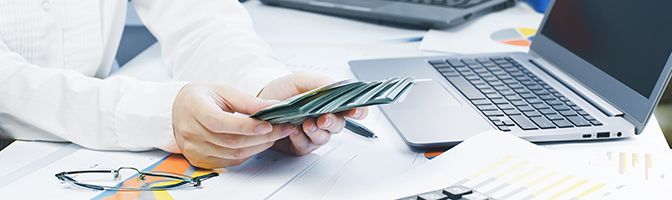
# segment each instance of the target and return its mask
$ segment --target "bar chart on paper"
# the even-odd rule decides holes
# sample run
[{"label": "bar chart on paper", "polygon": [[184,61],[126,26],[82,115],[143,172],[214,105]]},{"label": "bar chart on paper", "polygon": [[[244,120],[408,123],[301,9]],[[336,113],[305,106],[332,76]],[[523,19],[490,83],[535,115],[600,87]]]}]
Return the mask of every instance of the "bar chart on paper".
[{"label": "bar chart on paper", "polygon": [[618,185],[611,185],[605,182],[600,181],[565,172],[559,169],[549,167],[542,164],[519,158],[512,156],[505,156],[498,160],[493,161],[489,164],[479,168],[460,181],[451,184],[465,186],[497,199],[584,199],[607,198],[615,192],[624,188],[626,186]]},{"label": "bar chart on paper", "polygon": [[[538,199],[610,199],[631,188],[617,181],[609,181],[600,176],[596,176],[585,171],[585,164],[572,159],[566,159],[562,155],[544,149],[512,135],[493,132],[487,132],[472,137],[449,150],[435,157],[430,161],[390,181],[391,184],[385,185],[372,195],[389,196],[393,198],[412,199],[418,196],[438,196],[445,195],[454,199],[477,197],[482,198],[523,200]],[[445,191],[449,189],[456,189],[453,191],[468,191],[468,193]],[[484,147],[497,147],[491,149]],[[434,156],[430,153],[428,157]]]},{"label": "bar chart on paper", "polygon": [[669,177],[667,177],[670,170],[670,164],[668,159],[662,155],[648,152],[616,151],[606,151],[592,157],[587,163],[595,173],[601,173],[607,176],[611,176],[633,181],[656,182],[672,182]]}]

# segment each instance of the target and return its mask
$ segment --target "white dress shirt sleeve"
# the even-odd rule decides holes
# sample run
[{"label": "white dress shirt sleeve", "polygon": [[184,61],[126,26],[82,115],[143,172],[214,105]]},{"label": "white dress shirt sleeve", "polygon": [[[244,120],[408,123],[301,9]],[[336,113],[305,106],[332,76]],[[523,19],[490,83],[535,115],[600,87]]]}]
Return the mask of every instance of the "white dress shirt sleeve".
[{"label": "white dress shirt sleeve", "polygon": [[[89,77],[71,70],[44,68],[31,64],[18,54],[11,50],[0,40],[0,129],[12,138],[30,140],[66,140],[91,149],[108,150],[147,150],[158,148],[174,152],[178,151],[174,139],[171,119],[173,102],[176,95],[185,83],[180,82],[160,83],[141,81],[125,77],[116,77],[103,80]],[[50,138],[44,138],[44,135],[54,136]]]},{"label": "white dress shirt sleeve", "polygon": [[227,84],[255,96],[269,81],[290,73],[283,64],[273,58],[271,48],[255,33],[251,19],[245,8],[236,0],[210,0],[188,1],[175,0],[171,1],[161,0],[133,0],[140,19],[157,38],[160,44],[164,61],[173,67],[173,76],[178,79],[196,82],[219,83]]}]

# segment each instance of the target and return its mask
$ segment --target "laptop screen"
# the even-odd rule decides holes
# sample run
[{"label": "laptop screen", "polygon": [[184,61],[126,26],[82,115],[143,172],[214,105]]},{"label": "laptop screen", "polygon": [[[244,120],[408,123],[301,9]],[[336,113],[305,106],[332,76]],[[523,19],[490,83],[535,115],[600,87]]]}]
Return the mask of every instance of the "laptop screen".
[{"label": "laptop screen", "polygon": [[625,114],[624,117],[632,122],[636,128],[636,133],[639,133],[652,114],[654,108],[660,98],[672,71],[672,17],[669,17],[669,8],[672,8],[672,1],[643,0],[639,1],[623,0],[556,0],[547,15],[540,32],[534,39],[531,52],[560,69],[588,88]]},{"label": "laptop screen", "polygon": [[590,0],[557,0],[542,31],[544,35],[627,86],[646,98],[650,97],[656,83],[672,51],[672,19],[668,11],[672,6],[672,1],[658,1],[654,0],[636,1]]}]

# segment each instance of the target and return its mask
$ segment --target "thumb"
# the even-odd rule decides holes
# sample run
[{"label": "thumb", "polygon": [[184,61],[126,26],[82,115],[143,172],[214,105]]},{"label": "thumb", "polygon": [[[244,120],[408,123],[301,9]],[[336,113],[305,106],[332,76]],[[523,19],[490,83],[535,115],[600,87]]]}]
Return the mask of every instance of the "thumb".
[{"label": "thumb", "polygon": [[217,95],[218,104],[224,109],[228,108],[232,112],[236,112],[245,114],[250,115],[262,109],[277,103],[278,101],[269,100],[265,100],[242,92],[238,90],[229,87],[223,86],[216,86],[214,90],[215,95]]},{"label": "thumb", "polygon": [[321,87],[325,85],[330,84],[334,82],[330,77],[324,75],[312,74],[306,74],[298,73],[296,74],[295,74],[292,80],[294,86],[297,91],[301,93],[304,92],[312,90],[316,88]]}]

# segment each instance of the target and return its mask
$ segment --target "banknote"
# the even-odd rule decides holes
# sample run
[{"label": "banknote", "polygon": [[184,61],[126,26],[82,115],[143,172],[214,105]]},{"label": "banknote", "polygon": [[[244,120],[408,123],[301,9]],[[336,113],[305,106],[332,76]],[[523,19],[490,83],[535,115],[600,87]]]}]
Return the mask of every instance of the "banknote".
[{"label": "banknote", "polygon": [[281,124],[288,123],[296,125],[303,123],[304,119],[314,118],[327,113],[335,113],[359,107],[397,103],[405,97],[411,89],[415,83],[413,77],[393,77],[385,80],[373,81],[364,81],[346,80],[327,85],[295,96],[279,103],[254,113],[251,117],[261,120],[268,121],[274,124]]}]

